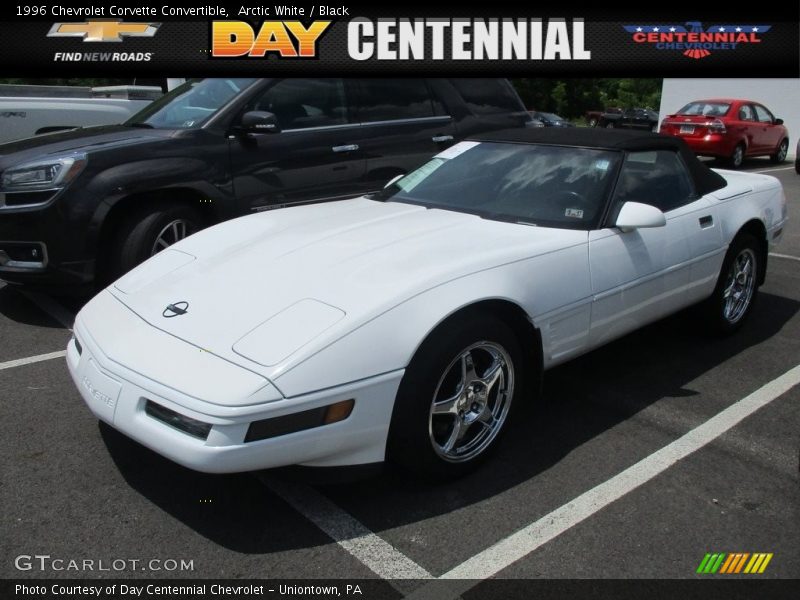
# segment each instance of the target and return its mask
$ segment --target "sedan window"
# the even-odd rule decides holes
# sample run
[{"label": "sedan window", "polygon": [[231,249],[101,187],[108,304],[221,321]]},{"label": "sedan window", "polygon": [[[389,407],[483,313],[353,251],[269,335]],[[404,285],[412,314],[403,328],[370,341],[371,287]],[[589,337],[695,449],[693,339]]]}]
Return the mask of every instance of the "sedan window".
[{"label": "sedan window", "polygon": [[759,122],[766,123],[773,123],[774,119],[773,115],[764,107],[760,105],[754,105],[755,111]]}]

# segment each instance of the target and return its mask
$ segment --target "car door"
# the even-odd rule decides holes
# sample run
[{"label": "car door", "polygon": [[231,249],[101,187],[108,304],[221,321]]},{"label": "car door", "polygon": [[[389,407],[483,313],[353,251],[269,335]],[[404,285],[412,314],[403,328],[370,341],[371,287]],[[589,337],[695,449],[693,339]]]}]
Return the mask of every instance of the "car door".
[{"label": "car door", "polygon": [[[698,203],[682,160],[674,151],[629,152],[623,163],[615,189],[606,226],[589,234],[589,256],[593,295],[590,338],[590,346],[600,345],[679,309],[688,303],[691,271],[692,237],[706,204]],[[613,226],[622,204],[630,201],[653,205],[665,213],[666,226],[625,231]]]},{"label": "car door", "polygon": [[343,80],[338,78],[318,79],[278,79],[247,104],[242,113],[253,110],[270,112],[276,116],[280,131],[275,133],[244,133],[236,131],[235,122],[229,140],[234,189],[242,208],[257,211],[291,204],[334,199],[359,194],[358,186],[365,170],[365,157],[359,147],[360,127],[353,117]]},{"label": "car door", "polygon": [[759,151],[766,153],[774,152],[781,140],[782,129],[774,124],[775,119],[771,112],[763,106],[758,104],[753,104],[758,124]]},{"label": "car door", "polygon": [[456,139],[452,116],[446,113],[441,101],[433,94],[425,79],[385,78],[353,80],[353,94],[357,99],[357,117],[362,127],[361,153],[366,157],[365,191],[379,190],[394,176],[412,171],[426,162],[434,155],[452,145]]},{"label": "car door", "polygon": [[750,104],[742,103],[735,112],[731,110],[731,117],[726,123],[726,127],[732,130],[735,134],[736,139],[745,138],[747,145],[747,152],[750,153],[757,150],[757,134],[758,124],[753,107]]}]

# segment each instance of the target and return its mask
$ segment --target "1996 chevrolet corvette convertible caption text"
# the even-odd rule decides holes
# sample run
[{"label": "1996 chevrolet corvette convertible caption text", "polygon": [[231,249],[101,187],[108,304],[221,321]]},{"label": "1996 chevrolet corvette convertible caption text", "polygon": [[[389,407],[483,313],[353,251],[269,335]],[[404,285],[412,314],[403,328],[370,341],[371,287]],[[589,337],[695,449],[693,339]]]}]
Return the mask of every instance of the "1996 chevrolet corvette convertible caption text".
[{"label": "1996 chevrolet corvette convertible caption text", "polygon": [[722,333],[734,331],[746,320],[765,275],[769,248],[778,241],[788,218],[785,197],[779,182],[770,176],[710,170],[690,153],[681,140],[651,133],[547,128],[500,131],[457,144],[374,195],[355,199],[278,210],[237,219],[200,232],[157,254],[100,293],[79,313],[66,358],[75,383],[94,415],[142,444],[187,467],[208,472],[236,472],[288,465],[343,466],[391,461],[436,478],[458,476],[473,467],[492,448],[516,404],[527,401],[542,371],[692,304],[701,304],[707,323]]}]

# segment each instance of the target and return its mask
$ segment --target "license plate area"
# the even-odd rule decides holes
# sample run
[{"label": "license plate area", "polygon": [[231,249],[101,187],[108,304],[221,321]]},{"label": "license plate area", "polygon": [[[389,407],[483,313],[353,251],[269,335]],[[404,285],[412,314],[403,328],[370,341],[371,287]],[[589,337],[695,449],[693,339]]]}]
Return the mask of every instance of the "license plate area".
[{"label": "license plate area", "polygon": [[681,125],[680,128],[679,132],[682,134],[693,134],[696,128],[692,125]]}]

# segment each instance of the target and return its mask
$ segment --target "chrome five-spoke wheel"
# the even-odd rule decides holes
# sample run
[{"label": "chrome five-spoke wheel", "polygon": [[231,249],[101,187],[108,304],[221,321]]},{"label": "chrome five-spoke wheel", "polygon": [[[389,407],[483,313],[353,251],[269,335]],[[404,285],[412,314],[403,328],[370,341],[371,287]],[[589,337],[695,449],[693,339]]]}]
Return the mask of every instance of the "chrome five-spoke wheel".
[{"label": "chrome five-spoke wheel", "polygon": [[506,350],[498,344],[486,340],[470,345],[447,366],[436,388],[429,413],[429,436],[435,452],[443,459],[453,462],[467,461],[476,456],[489,446],[501,429],[507,416],[514,389],[514,367]]},{"label": "chrome five-spoke wheel", "polygon": [[731,324],[735,324],[745,315],[752,299],[756,283],[755,274],[756,255],[751,248],[743,248],[731,263],[723,293],[724,304],[723,309],[723,317]]}]

